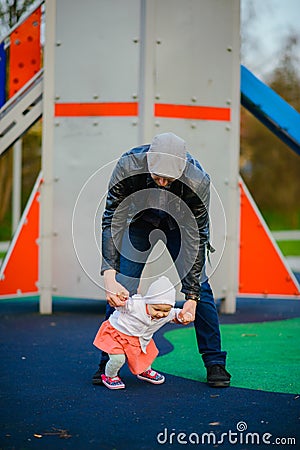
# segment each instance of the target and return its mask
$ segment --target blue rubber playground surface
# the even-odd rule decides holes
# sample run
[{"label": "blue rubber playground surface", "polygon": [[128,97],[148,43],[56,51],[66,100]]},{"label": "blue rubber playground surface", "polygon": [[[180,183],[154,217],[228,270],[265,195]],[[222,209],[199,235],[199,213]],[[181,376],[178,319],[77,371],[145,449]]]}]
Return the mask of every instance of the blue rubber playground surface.
[{"label": "blue rubber playground surface", "polygon": [[45,316],[38,313],[38,298],[23,300],[4,300],[0,302],[1,366],[1,423],[0,450],[40,449],[105,450],[143,450],[197,448],[239,449],[276,448],[300,448],[300,351],[300,300],[238,299],[236,315],[220,315],[223,346],[228,352],[228,368],[232,374],[232,387],[224,389],[212,389],[205,384],[205,369],[195,347],[193,327],[169,325],[159,331],[155,338],[161,353],[154,367],[166,374],[166,382],[162,385],[152,385],[139,380],[124,367],[121,374],[127,389],[113,392],[102,386],[93,386],[90,382],[99,362],[99,351],[91,344],[104,315],[104,302],[60,300],[54,301],[54,314]]}]

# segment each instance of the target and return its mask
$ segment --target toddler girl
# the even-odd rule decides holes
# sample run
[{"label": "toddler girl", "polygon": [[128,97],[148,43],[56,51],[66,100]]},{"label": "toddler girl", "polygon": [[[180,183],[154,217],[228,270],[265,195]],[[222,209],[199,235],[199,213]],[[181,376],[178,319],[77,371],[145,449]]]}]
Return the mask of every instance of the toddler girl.
[{"label": "toddler girl", "polygon": [[130,371],[140,379],[155,384],[160,384],[165,381],[165,377],[152,369],[151,365],[158,354],[158,350],[152,338],[153,334],[168,322],[180,323],[185,319],[182,315],[180,308],[174,308],[175,302],[175,289],[167,277],[163,276],[150,285],[150,286],[144,298],[139,294],[134,295],[126,301],[125,306],[117,307],[109,319],[103,322],[94,340],[94,345],[100,349],[108,353],[109,357],[102,379],[103,384],[110,389],[120,389],[125,388],[125,385],[118,375],[119,370],[125,364],[126,358]]}]

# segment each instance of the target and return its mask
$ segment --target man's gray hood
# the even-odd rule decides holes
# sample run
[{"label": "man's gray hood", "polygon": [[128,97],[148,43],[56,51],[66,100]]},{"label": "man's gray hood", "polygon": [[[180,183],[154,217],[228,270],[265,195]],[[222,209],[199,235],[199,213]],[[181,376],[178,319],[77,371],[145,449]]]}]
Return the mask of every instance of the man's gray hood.
[{"label": "man's gray hood", "polygon": [[149,172],[162,177],[174,178],[176,179],[181,177],[186,165],[186,144],[184,140],[172,133],[168,132],[157,135],[154,137],[149,150],[147,153],[147,160]]}]

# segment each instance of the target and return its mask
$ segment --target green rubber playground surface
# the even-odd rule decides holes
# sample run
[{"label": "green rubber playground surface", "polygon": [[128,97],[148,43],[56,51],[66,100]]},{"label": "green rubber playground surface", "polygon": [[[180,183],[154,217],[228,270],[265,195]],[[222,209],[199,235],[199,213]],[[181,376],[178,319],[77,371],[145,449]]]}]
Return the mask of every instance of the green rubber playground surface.
[{"label": "green rubber playground surface", "polygon": [[[221,325],[222,347],[228,351],[227,368],[233,375],[230,386],[266,391],[295,394],[300,393],[300,317],[281,321],[240,324]],[[156,370],[189,379],[206,382],[206,372],[197,350],[195,332],[193,327],[185,328],[179,328],[166,332],[164,336],[174,347],[173,351],[156,359],[154,366]]]}]

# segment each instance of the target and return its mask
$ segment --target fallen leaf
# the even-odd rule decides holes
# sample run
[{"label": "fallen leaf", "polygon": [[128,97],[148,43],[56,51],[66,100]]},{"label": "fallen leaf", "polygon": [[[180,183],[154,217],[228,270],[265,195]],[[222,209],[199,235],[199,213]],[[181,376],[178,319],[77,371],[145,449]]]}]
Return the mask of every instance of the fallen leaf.
[{"label": "fallen leaf", "polygon": [[67,439],[72,437],[68,430],[59,429],[55,428],[52,428],[53,431],[48,431],[43,433],[44,436],[56,435],[57,436],[61,439]]}]

